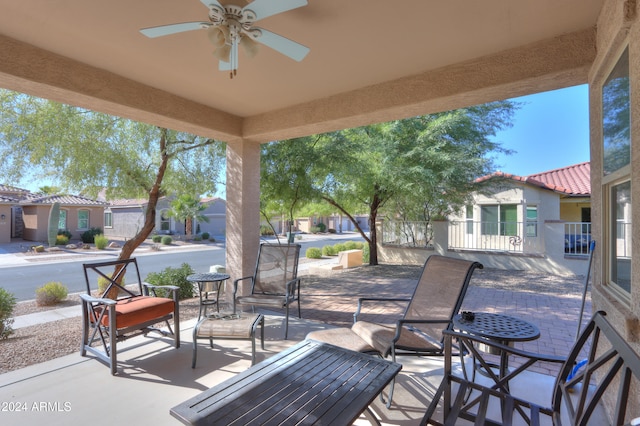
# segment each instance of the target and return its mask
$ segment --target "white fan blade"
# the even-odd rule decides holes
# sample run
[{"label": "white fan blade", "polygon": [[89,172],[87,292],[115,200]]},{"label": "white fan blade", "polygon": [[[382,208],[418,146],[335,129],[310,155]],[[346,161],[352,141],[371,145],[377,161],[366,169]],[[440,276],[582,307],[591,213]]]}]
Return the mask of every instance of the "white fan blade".
[{"label": "white fan blade", "polygon": [[169,35],[177,33],[201,29],[205,29],[212,25],[210,22],[188,22],[184,23],[180,23],[141,29],[140,32],[144,35],[148,37],[152,38]]},{"label": "white fan blade", "polygon": [[210,5],[213,5],[218,7],[224,10],[224,9],[217,0],[200,0],[208,9]]},{"label": "white fan blade", "polygon": [[[270,0],[255,0],[243,8],[243,10],[251,10],[256,16],[255,21],[260,20],[273,15],[284,12],[307,5],[307,0],[282,0],[278,1]],[[203,3],[207,0],[201,0]]]},{"label": "white fan blade", "polygon": [[307,54],[310,50],[309,48],[303,45],[284,37],[262,28],[252,27],[257,29],[260,31],[261,35],[255,38],[256,41],[269,47],[297,61],[301,61]]},{"label": "white fan blade", "polygon": [[219,70],[222,71],[230,71],[231,69],[231,64],[228,62],[227,62],[220,60],[219,63]]}]

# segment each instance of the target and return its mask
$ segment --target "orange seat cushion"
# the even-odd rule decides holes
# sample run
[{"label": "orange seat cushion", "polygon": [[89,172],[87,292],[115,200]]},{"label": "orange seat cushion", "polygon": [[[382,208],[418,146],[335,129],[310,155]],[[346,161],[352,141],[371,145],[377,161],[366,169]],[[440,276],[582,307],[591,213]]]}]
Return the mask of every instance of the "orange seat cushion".
[{"label": "orange seat cushion", "polygon": [[[115,308],[116,312],[116,328],[119,329],[137,325],[170,314],[174,312],[174,302],[172,299],[148,296],[139,296],[131,298],[118,300]],[[110,322],[107,314],[102,320],[102,324],[108,327]]]}]

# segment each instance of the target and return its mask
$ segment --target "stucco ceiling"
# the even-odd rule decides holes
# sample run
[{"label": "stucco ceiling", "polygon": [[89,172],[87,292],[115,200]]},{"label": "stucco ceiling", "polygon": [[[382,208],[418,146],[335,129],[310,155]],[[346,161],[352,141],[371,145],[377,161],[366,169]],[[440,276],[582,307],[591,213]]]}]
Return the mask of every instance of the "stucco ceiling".
[{"label": "stucco ceiling", "polygon": [[[574,58],[571,46],[581,51],[594,40],[592,35],[603,0],[310,0],[307,6],[264,19],[258,25],[310,47],[310,54],[299,63],[263,46],[254,59],[240,53],[238,76],[231,81],[227,72],[219,72],[205,31],[192,31],[154,39],[139,34],[140,28],[179,22],[207,20],[207,8],[198,0],[0,0],[0,47],[3,58],[0,67],[0,86],[111,112],[119,107],[122,115],[188,130],[224,138],[243,137],[263,141],[278,135],[293,136],[347,125],[419,113],[423,101],[465,92],[505,84],[505,67],[521,74],[511,82],[523,81],[520,90],[511,91],[515,95],[586,81],[585,64],[595,52],[591,51]],[[526,81],[543,77],[548,68],[550,77],[546,83],[531,84]],[[459,87],[446,94],[438,93],[443,83]],[[353,117],[353,121],[341,122],[337,116]],[[492,77],[491,63],[501,66]],[[537,72],[526,60],[541,66]],[[471,70],[460,68],[461,64],[472,64]],[[546,66],[536,55],[551,61]],[[473,96],[460,102],[474,102]],[[455,106],[451,101],[440,107]]]}]

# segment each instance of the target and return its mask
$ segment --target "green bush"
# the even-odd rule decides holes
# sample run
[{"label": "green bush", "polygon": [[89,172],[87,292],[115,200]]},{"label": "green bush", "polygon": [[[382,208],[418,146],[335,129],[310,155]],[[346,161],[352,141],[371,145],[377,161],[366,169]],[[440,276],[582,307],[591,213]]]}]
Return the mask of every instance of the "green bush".
[{"label": "green bush", "polygon": [[164,245],[171,245],[172,243],[172,239],[171,237],[167,235],[168,236],[163,236],[161,239],[161,243]]},{"label": "green bush", "polygon": [[351,250],[358,249],[358,244],[354,241],[348,241],[344,243],[344,245],[346,250]]},{"label": "green bush", "polygon": [[[147,276],[145,281],[151,284],[159,286],[171,285],[179,287],[179,299],[185,299],[190,298],[194,296],[194,287],[193,283],[187,280],[186,277],[194,273],[194,271],[190,265],[184,262],[179,268],[168,267],[161,272],[152,272]],[[167,291],[160,289],[156,289],[157,295],[161,297],[169,297],[170,293]]]},{"label": "green bush", "polygon": [[[98,276],[97,281],[99,294],[102,295],[105,291],[110,283],[110,281],[102,276]],[[121,284],[124,288],[125,285],[124,276],[121,283]],[[111,275],[113,274],[105,274],[109,277],[113,276]]]},{"label": "green bush", "polygon": [[337,254],[334,249],[333,246],[329,245],[326,245],[322,247],[322,255],[325,256],[334,256]]},{"label": "green bush", "polygon": [[81,236],[81,239],[83,243],[88,244],[94,243],[95,236],[101,234],[102,234],[102,230],[99,228],[91,228],[83,233]]},{"label": "green bush", "polygon": [[66,236],[68,240],[70,240],[72,236],[71,232],[67,230],[58,230],[57,236],[58,235],[62,235]]},{"label": "green bush", "polygon": [[151,239],[152,239],[152,242],[156,243],[160,243],[162,239],[162,237],[163,236],[155,234],[157,235],[153,235]]},{"label": "green bush", "polygon": [[271,236],[275,235],[274,231],[273,230],[270,226],[266,225],[261,225],[260,228],[260,235],[263,236]]},{"label": "green bush", "polygon": [[56,245],[67,245],[69,241],[69,238],[65,235],[58,234],[56,238]]},{"label": "green bush", "polygon": [[13,320],[12,316],[13,312],[16,302],[15,296],[4,289],[0,287],[0,339],[5,339],[9,337],[14,331],[11,326],[13,324]]},{"label": "green bush", "polygon": [[36,289],[36,302],[38,306],[49,306],[57,304],[66,298],[68,294],[68,290],[66,286],[59,282],[51,282],[44,284],[41,288]]},{"label": "green bush", "polygon": [[202,240],[206,240],[205,241],[209,239],[210,238],[210,234],[207,232],[203,232],[201,235]]},{"label": "green bush", "polygon": [[336,254],[337,254],[342,251],[345,251],[346,249],[346,245],[343,243],[337,243],[333,245],[333,248]]},{"label": "green bush", "polygon": [[321,232],[319,226],[312,226],[310,227],[310,231],[312,234],[316,234]]},{"label": "green bush", "polygon": [[370,254],[369,245],[363,243],[363,248],[362,246],[363,254],[363,264],[369,264],[370,256]]},{"label": "green bush", "polygon": [[326,225],[323,223],[318,223],[317,226],[319,228],[321,233],[324,233],[326,229]]},{"label": "green bush", "polygon": [[103,234],[99,234],[94,237],[95,245],[97,249],[101,250],[105,249],[108,245],[109,241],[107,237],[106,238]]},{"label": "green bush", "polygon": [[315,247],[311,247],[306,250],[306,254],[304,255],[308,258],[313,259],[318,259],[322,258],[322,252],[320,248]]}]

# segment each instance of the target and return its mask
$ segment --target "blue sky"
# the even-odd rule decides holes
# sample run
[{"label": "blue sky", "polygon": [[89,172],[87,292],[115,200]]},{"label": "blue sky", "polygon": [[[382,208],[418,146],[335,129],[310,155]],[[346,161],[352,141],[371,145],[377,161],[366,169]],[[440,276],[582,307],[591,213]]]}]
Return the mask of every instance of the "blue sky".
[{"label": "blue sky", "polygon": [[493,140],[500,143],[503,147],[517,152],[508,156],[498,155],[495,161],[498,169],[504,172],[524,176],[568,166],[590,160],[589,145],[588,85],[583,85],[511,99],[524,104],[514,117],[513,127],[497,134]]}]

